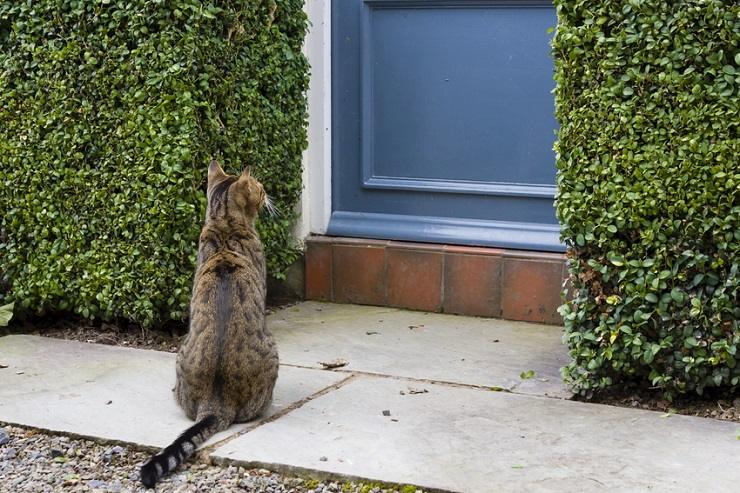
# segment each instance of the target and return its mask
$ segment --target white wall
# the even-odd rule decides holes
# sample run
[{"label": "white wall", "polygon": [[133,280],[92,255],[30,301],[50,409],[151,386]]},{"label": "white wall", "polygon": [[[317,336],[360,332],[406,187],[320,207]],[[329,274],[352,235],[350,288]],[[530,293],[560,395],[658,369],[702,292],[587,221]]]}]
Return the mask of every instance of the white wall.
[{"label": "white wall", "polygon": [[331,212],[331,23],[331,0],[306,0],[304,8],[310,23],[303,49],[311,66],[310,86],[308,93],[308,147],[303,156],[303,192],[299,207],[300,216],[294,228],[294,235],[300,242],[311,233],[320,234],[325,233]]}]

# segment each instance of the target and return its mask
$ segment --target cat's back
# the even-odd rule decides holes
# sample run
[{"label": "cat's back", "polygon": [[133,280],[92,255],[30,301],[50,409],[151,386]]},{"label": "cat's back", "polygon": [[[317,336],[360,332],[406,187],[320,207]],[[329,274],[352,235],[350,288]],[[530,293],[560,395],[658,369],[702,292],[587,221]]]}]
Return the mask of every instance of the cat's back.
[{"label": "cat's back", "polygon": [[209,258],[198,268],[194,282],[191,304],[191,324],[209,323],[222,328],[231,323],[254,325],[263,323],[265,304],[265,278],[263,257],[246,255],[227,250],[216,254]]},{"label": "cat's back", "polygon": [[260,389],[273,386],[278,370],[278,356],[275,342],[265,323],[265,290],[264,275],[257,270],[249,257],[227,252],[213,255],[198,268],[194,284],[189,335],[180,351],[178,374],[191,388],[209,394],[214,390],[213,385],[230,389],[222,398],[228,401],[236,398],[235,406],[254,395],[264,393]]}]

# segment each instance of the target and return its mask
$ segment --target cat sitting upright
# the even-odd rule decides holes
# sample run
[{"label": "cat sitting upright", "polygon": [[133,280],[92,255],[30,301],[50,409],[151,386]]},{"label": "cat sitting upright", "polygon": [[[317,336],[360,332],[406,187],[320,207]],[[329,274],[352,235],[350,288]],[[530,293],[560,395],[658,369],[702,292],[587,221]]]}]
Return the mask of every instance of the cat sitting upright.
[{"label": "cat sitting upright", "polygon": [[269,407],[278,373],[278,355],[274,338],[267,328],[265,317],[266,271],[263,248],[255,227],[255,221],[260,209],[270,203],[263,187],[246,169],[240,176],[228,176],[214,159],[208,168],[207,207],[205,223],[200,235],[197,266],[191,299],[189,332],[177,355],[175,398],[188,417],[197,422],[181,434],[173,443],[151,458],[141,469],[141,482],[151,489],[161,477],[175,469],[212,435],[236,422],[243,422],[257,418]]}]

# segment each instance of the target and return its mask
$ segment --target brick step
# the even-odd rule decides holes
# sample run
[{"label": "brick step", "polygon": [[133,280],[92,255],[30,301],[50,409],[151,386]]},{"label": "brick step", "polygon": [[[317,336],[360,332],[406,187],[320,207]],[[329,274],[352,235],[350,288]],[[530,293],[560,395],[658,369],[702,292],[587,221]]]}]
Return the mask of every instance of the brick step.
[{"label": "brick step", "polygon": [[567,274],[564,254],[502,249],[320,236],[310,236],[306,240],[305,271],[306,299],[393,307],[552,324],[563,323],[556,309],[561,303],[561,290]]}]

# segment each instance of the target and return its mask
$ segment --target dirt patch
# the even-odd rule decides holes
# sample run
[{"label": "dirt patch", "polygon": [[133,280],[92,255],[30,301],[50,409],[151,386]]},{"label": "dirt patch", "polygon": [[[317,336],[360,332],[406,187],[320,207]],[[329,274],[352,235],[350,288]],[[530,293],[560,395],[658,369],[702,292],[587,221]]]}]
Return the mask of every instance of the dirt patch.
[{"label": "dirt patch", "polygon": [[[181,341],[187,333],[188,327],[185,322],[171,322],[159,328],[147,330],[136,324],[128,322],[111,323],[107,322],[95,322],[69,315],[61,317],[52,316],[11,323],[10,327],[0,327],[0,336],[15,334],[35,335],[75,341],[169,352],[177,352]],[[268,306],[267,311],[268,315],[279,309],[289,307],[292,303],[273,306]]]},{"label": "dirt patch", "polygon": [[157,329],[145,330],[135,324],[93,323],[80,319],[61,319],[45,318],[25,322],[0,329],[0,335],[19,334],[34,335],[99,344],[157,350],[169,352],[177,352],[182,338],[187,333],[187,326],[183,324],[173,324]]},{"label": "dirt patch", "polygon": [[679,414],[723,420],[740,422],[740,394],[727,392],[721,393],[709,393],[703,396],[679,397],[675,398],[673,402],[666,400],[660,391],[656,390],[635,388],[636,386],[624,385],[614,387],[606,391],[601,392],[590,399],[578,398],[578,401],[604,404],[630,408],[650,410],[663,412],[667,417],[673,414]]}]

